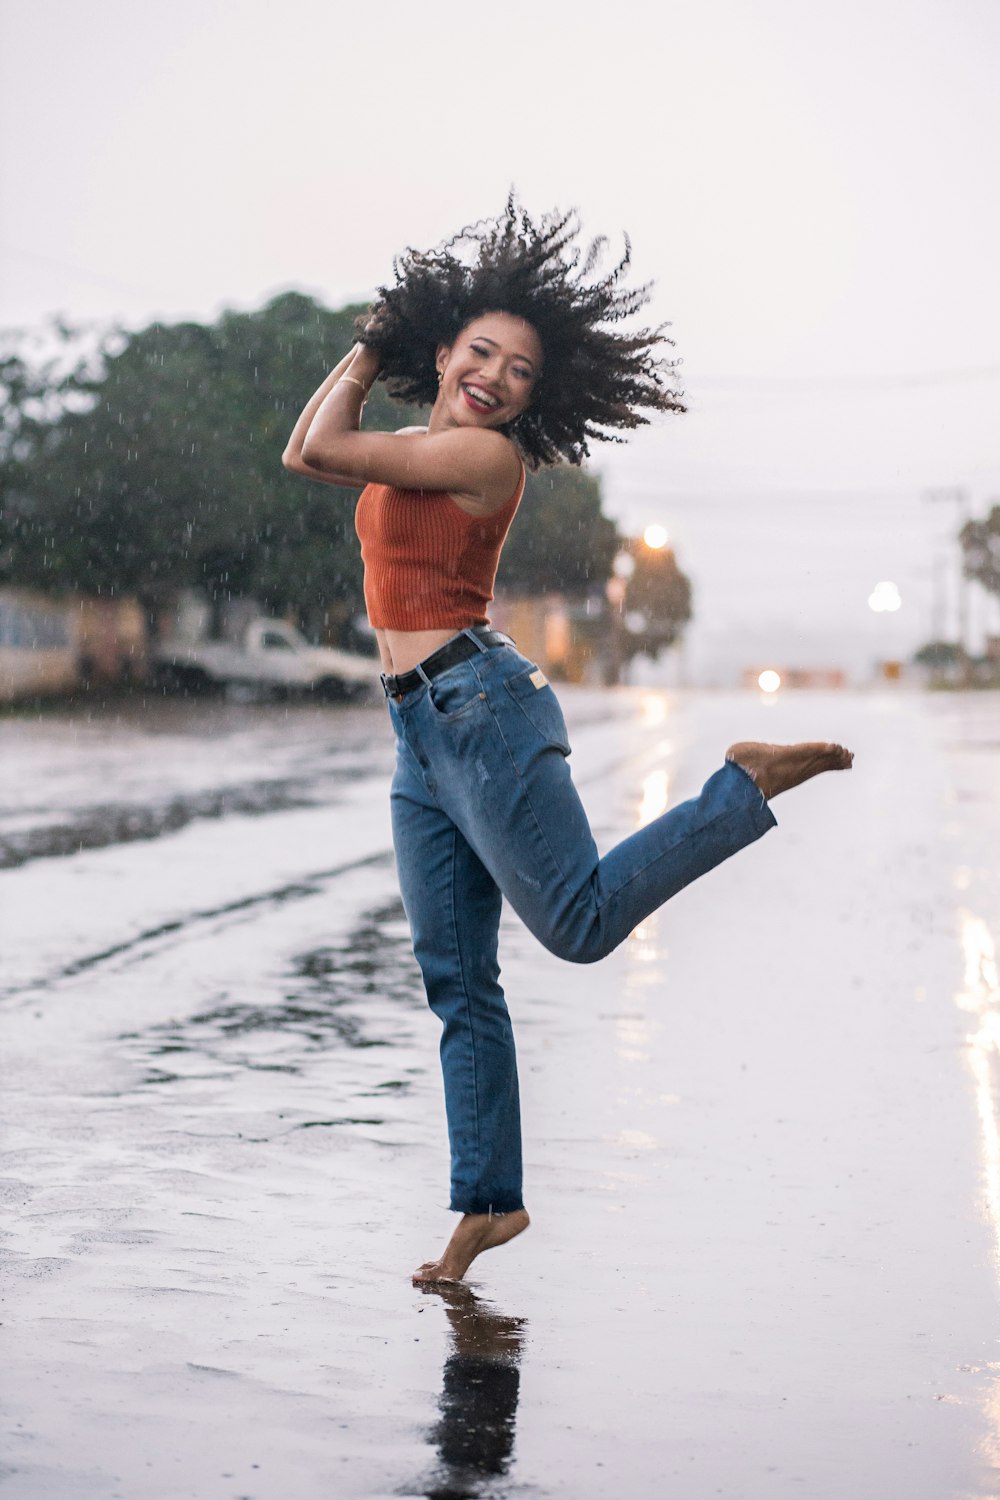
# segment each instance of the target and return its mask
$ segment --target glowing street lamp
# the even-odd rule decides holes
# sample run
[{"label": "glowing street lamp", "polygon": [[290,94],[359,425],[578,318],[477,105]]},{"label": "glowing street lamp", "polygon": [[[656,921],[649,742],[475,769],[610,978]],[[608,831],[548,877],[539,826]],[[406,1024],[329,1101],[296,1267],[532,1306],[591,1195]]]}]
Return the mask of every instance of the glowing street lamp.
[{"label": "glowing street lamp", "polygon": [[766,669],[759,674],[757,681],[760,688],[763,692],[770,694],[777,692],[781,685],[782,680],[780,674],[776,671],[772,669]]},{"label": "glowing street lamp", "polygon": [[657,551],[662,549],[667,545],[669,538],[666,528],[657,523],[650,523],[643,532],[643,543],[652,550]]},{"label": "glowing street lamp", "polygon": [[896,612],[901,608],[902,600],[897,585],[890,581],[882,581],[877,583],[868,598],[868,606],[874,612]]}]

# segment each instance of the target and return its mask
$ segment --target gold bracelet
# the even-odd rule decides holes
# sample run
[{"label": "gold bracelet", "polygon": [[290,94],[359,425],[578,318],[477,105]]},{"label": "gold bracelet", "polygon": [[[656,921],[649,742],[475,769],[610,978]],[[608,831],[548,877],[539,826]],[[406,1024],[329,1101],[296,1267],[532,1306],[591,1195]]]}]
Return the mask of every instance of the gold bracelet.
[{"label": "gold bracelet", "polygon": [[352,383],[360,387],[367,397],[369,387],[365,386],[363,382],[354,377],[348,376],[341,376],[337,384],[346,383]]}]

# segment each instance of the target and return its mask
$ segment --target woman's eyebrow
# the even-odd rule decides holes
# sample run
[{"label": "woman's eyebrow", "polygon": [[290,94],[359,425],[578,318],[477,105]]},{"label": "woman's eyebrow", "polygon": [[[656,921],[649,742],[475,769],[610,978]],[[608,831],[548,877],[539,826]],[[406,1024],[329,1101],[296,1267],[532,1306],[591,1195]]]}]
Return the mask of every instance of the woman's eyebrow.
[{"label": "woman's eyebrow", "polygon": [[[486,336],[482,335],[476,335],[475,340],[487,343],[496,348],[500,347],[497,341],[493,340]],[[531,366],[532,370],[535,368],[534,363],[529,356],[519,353],[515,353],[512,357],[519,359]]]}]

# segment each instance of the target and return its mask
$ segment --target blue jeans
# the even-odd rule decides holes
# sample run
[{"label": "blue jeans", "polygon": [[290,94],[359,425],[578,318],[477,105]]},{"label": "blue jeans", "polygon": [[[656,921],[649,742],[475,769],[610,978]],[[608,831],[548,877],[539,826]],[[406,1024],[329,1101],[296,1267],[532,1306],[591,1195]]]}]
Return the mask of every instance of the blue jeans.
[{"label": "blue jeans", "polygon": [[565,722],[555,695],[535,666],[510,646],[486,647],[473,636],[480,651],[389,705],[398,744],[392,795],[393,833],[402,897],[430,1006],[442,1022],[441,1053],[452,1164],[451,1208],[464,1212],[508,1212],[523,1206],[519,1101],[514,1041],[496,960],[502,896],[545,947],[565,960],[590,964],[611,952],[647,916],[675,893],[774,826],[773,813],[747,773],[728,762],[709,779],[699,796],[666,812],[600,858],[566,761],[569,751]]}]

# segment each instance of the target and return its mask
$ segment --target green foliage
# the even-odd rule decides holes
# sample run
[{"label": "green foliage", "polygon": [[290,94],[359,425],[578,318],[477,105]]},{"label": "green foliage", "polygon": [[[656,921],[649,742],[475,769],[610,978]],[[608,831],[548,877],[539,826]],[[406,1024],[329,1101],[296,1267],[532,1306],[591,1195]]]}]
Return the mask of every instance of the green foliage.
[{"label": "green foliage", "polygon": [[628,581],[624,603],[625,617],[641,617],[643,623],[639,629],[630,630],[625,642],[625,653],[630,656],[644,653],[655,658],[659,652],[677,639],[682,627],[691,617],[692,594],[690,580],[678,567],[674,553],[671,548],[653,549],[640,542],[634,542],[630,548],[636,566]]},{"label": "green foliage", "polygon": [[961,646],[955,643],[944,641],[931,641],[919,648],[915,653],[913,659],[915,663],[933,670],[944,670],[959,666],[966,660],[966,654]]},{"label": "green foliage", "polygon": [[497,585],[512,592],[526,594],[561,593],[575,598],[603,588],[619,544],[615,524],[602,513],[600,481],[579,468],[565,465],[528,475],[524,497],[502,553]]},{"label": "green foliage", "polygon": [[[154,324],[135,333],[112,332],[88,358],[73,357],[78,338],[72,329],[54,329],[58,353],[38,371],[13,351],[0,359],[0,381],[8,398],[0,440],[0,579],[56,591],[138,595],[153,612],[182,587],[203,588],[212,599],[249,594],[274,611],[316,616],[327,608],[341,620],[363,610],[361,562],[353,522],[355,492],[305,481],[282,470],[280,453],[306,399],[354,341],[355,306],[332,312],[304,294],[286,293],[252,313],[225,312],[214,324]],[[516,592],[558,591],[578,597],[603,586],[618,544],[614,524],[602,513],[599,481],[573,467],[531,476],[503,558],[500,583]],[[379,383],[367,403],[364,425],[387,431],[422,420],[413,408],[393,403]]]},{"label": "green foliage", "polygon": [[977,581],[990,592],[1000,594],[1000,504],[994,504],[984,520],[970,521],[963,527],[960,538],[964,556],[963,563],[965,575]]},{"label": "green foliage", "polygon": [[[215,324],[154,325],[129,336],[112,336],[102,351],[96,376],[78,373],[61,388],[62,409],[54,420],[35,424],[22,443],[19,458],[1,463],[16,493],[4,506],[0,544],[2,577],[53,589],[108,593],[134,592],[154,604],[181,587],[203,587],[209,595],[254,594],[271,609],[306,608],[337,596],[361,605],[361,570],[353,524],[353,492],[305,482],[283,471],[280,455],[301,405],[354,340],[352,308],[331,313],[307,297],[290,292],[255,313],[224,313]],[[401,409],[378,391],[370,402],[365,419],[381,429],[401,425]]]}]

